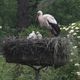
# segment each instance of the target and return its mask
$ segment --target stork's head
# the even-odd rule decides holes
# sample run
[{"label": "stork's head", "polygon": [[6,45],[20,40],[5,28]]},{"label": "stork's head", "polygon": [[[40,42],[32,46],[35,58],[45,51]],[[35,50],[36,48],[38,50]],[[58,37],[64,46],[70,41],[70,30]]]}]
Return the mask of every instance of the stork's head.
[{"label": "stork's head", "polygon": [[43,13],[40,9],[37,13],[37,16],[42,15],[43,15]]},{"label": "stork's head", "polygon": [[35,33],[35,31],[32,31],[32,33]]},{"label": "stork's head", "polygon": [[38,32],[37,30],[36,34],[40,34],[39,30]]}]

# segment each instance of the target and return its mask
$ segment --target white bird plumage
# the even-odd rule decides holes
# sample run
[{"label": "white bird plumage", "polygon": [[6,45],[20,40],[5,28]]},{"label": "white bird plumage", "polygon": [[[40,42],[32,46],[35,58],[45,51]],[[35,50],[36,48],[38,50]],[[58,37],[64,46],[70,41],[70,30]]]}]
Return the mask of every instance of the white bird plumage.
[{"label": "white bird plumage", "polygon": [[60,29],[58,24],[56,20],[52,15],[48,14],[43,14],[43,12],[42,11],[38,11],[37,13],[37,17],[40,25],[41,27],[45,27],[51,31],[52,33],[53,34],[55,35],[53,36],[58,36],[60,33]]},{"label": "white bird plumage", "polygon": [[37,38],[38,39],[42,39],[42,36],[39,31],[36,32]]},{"label": "white bird plumage", "polygon": [[53,16],[49,14],[42,15],[44,16],[42,17],[47,18],[47,20],[48,20],[52,23],[57,24],[57,22]]},{"label": "white bird plumage", "polygon": [[28,39],[37,39],[37,35],[36,35],[35,31],[32,31],[32,34],[31,32],[27,38]]}]

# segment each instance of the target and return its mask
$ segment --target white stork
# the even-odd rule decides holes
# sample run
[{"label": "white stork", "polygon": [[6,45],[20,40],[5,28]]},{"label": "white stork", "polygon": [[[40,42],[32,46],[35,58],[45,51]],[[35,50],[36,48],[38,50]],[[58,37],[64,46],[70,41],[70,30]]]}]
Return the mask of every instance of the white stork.
[{"label": "white stork", "polygon": [[51,31],[51,32],[54,36],[58,36],[60,33],[60,28],[57,22],[53,16],[49,14],[43,14],[43,12],[42,11],[38,11],[37,14],[37,18],[41,27],[45,27]]}]

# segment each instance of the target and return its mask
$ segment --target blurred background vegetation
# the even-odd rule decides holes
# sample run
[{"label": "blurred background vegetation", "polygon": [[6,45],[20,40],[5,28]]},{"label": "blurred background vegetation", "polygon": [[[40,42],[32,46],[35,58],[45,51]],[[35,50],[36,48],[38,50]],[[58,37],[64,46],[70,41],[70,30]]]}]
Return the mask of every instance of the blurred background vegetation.
[{"label": "blurred background vegetation", "polygon": [[[42,80],[80,80],[80,0],[0,0],[0,48],[2,47],[1,44],[1,39],[2,41],[4,37],[9,36],[15,36],[13,35],[20,36],[26,36],[31,32],[34,30],[35,31],[40,31],[41,34],[45,37],[47,37],[49,32],[46,30],[40,28],[36,20],[36,13],[38,10],[42,10],[44,13],[48,13],[54,16],[60,25],[61,31],[61,32],[60,36],[69,38],[70,41],[71,53],[70,52],[71,55],[69,64],[66,65],[62,67],[55,70],[53,67],[48,68],[46,71],[41,71]],[[0,80],[34,80],[34,71],[30,67],[22,65],[12,64],[7,63],[2,55],[0,55]],[[0,53],[1,54],[2,54],[1,50]],[[20,7],[21,5],[22,9]],[[25,17],[26,19],[23,18]]]}]

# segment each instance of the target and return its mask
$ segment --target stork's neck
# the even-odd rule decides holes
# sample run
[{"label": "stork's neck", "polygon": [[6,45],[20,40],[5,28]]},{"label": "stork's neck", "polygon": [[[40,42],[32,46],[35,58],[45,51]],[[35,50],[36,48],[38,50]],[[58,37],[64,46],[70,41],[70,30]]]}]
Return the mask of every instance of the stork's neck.
[{"label": "stork's neck", "polygon": [[43,16],[43,14],[40,14],[40,16]]},{"label": "stork's neck", "polygon": [[43,14],[41,14],[37,17],[39,18],[43,18]]}]

